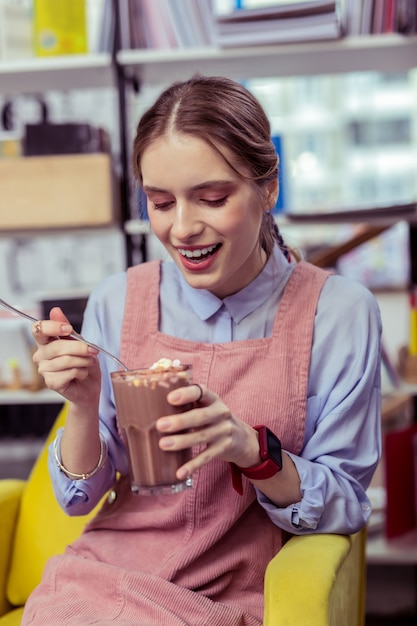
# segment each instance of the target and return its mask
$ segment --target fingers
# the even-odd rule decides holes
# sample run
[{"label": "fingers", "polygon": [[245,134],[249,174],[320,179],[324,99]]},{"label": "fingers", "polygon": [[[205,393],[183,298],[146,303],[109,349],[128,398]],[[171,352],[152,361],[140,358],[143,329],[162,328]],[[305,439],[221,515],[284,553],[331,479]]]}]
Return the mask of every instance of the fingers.
[{"label": "fingers", "polygon": [[222,439],[218,439],[199,454],[177,470],[176,475],[178,480],[183,480],[191,476],[196,471],[216,458],[222,458],[224,454],[224,442]]},{"label": "fingers", "polygon": [[[199,429],[210,424],[217,422],[226,421],[231,418],[230,410],[223,403],[215,393],[203,388],[203,396],[196,407],[181,413],[162,417],[157,421],[156,426],[158,430],[164,433],[174,433],[190,429]],[[200,386],[194,384],[190,386],[177,389],[168,395],[168,401],[175,406],[187,405],[189,406],[195,404],[200,395]]]},{"label": "fingers", "polygon": [[167,398],[169,403],[175,406],[192,403],[197,403],[201,405],[207,405],[215,401],[218,397],[204,386],[197,383],[192,383],[191,385],[179,388],[168,394]]},{"label": "fingers", "polygon": [[59,370],[55,372],[49,371],[41,373],[44,378],[46,386],[50,389],[64,395],[70,385],[74,386],[77,381],[79,383],[87,379],[90,374],[88,369],[84,367],[85,368],[76,368],[65,370]]},{"label": "fingers", "polygon": [[38,320],[40,321],[38,321],[34,323],[32,331],[35,336],[38,335],[42,335],[42,325],[41,327],[42,321]]},{"label": "fingers", "polygon": [[47,387],[59,393],[72,402],[81,405],[91,404],[91,398],[95,398],[100,388],[101,374],[97,358],[98,350],[81,341],[74,341],[66,339],[73,333],[73,328],[60,308],[56,307],[51,310],[49,320],[41,320],[34,323],[32,327],[32,332],[38,348],[33,355],[33,361],[37,366],[39,372],[44,379]]},{"label": "fingers", "polygon": [[177,477],[181,480],[186,477],[192,475],[192,473],[215,458],[222,458],[226,456],[232,444],[230,423],[223,421],[213,423],[206,427],[175,435],[176,434],[162,437],[159,444],[162,450],[171,451],[190,448],[200,446],[199,454],[190,460],[177,471]]},{"label": "fingers", "polygon": [[69,352],[63,347],[58,346],[58,341],[54,343],[53,348],[49,349],[49,344],[47,350],[40,349],[33,355],[33,360],[38,366],[39,371],[43,376],[47,371],[52,373],[77,368],[88,367],[94,364],[96,360],[95,355],[90,353],[86,347],[82,345],[80,346],[76,345],[74,351]]},{"label": "fingers", "polygon": [[162,436],[158,444],[162,450],[179,450],[198,446],[198,454],[177,470],[177,478],[181,480],[216,458],[243,464],[249,459],[258,458],[259,454],[259,446],[257,432],[249,425],[241,420],[236,418],[218,396],[204,386],[195,383],[187,387],[182,387],[169,394],[168,399],[171,404],[177,406],[188,404],[194,407],[182,413],[162,417],[156,422],[156,427]]},{"label": "fingers", "polygon": [[172,404],[198,404],[195,407],[183,413],[162,417],[157,421],[156,426],[163,436],[160,440],[159,444],[162,450],[177,450],[189,448],[196,446],[203,447],[199,454],[186,464],[181,470],[189,474],[216,457],[226,457],[233,443],[234,419],[230,411],[223,403],[218,396],[206,388],[194,383],[188,387],[181,388],[169,395],[169,399]]},{"label": "fingers", "polygon": [[50,312],[50,319],[54,321],[58,321],[63,323],[66,324],[70,324],[69,320],[68,319],[63,312],[61,308],[57,307],[53,307]]},{"label": "fingers", "polygon": [[87,368],[91,366],[95,363],[98,351],[83,342],[74,341],[70,341],[51,336],[45,332],[49,324],[57,324],[57,322],[42,321],[40,324],[40,332],[36,332],[39,327],[35,328],[36,339],[38,346],[37,350],[33,354],[33,361],[38,367],[38,371],[44,378],[49,374],[79,368]]},{"label": "fingers", "polygon": [[50,311],[50,320],[39,320],[32,325],[32,332],[37,344],[44,344],[53,339],[70,335],[72,333],[73,329],[68,319],[59,307],[55,307]]},{"label": "fingers", "polygon": [[63,340],[59,339],[39,346],[32,359],[36,365],[48,388],[58,392],[70,401],[81,404],[89,403],[100,386],[101,375],[96,351],[82,342]]},{"label": "fingers", "polygon": [[199,403],[202,399],[204,394],[203,388],[198,383],[194,383],[193,386],[196,386],[198,389],[199,393],[198,397],[194,400],[195,403]]},{"label": "fingers", "polygon": [[[73,341],[58,341],[64,339],[72,334],[73,328],[68,319],[59,307],[55,307],[50,311],[50,320],[40,320],[33,323],[32,328],[32,333],[38,346],[38,349],[33,358],[34,362],[39,364],[44,361],[49,361],[58,357],[83,357],[97,355],[98,351],[83,342]],[[72,363],[70,367],[77,367],[78,363]],[[67,369],[65,363],[62,369]],[[55,363],[56,369],[61,369],[57,367],[57,363]]]},{"label": "fingers", "polygon": [[63,337],[68,336],[73,332],[73,328],[66,319],[64,315],[65,320],[39,320],[32,325],[32,333],[37,344],[39,345],[43,345],[58,337]]}]

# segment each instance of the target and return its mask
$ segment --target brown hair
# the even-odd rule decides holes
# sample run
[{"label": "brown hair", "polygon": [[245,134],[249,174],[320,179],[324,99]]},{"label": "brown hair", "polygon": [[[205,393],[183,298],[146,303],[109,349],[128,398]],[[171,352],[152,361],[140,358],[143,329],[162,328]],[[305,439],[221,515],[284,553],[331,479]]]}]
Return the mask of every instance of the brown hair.
[{"label": "brown hair", "polygon": [[[241,178],[253,182],[262,193],[268,183],[278,178],[278,158],[271,137],[270,123],[263,109],[255,97],[241,84],[224,77],[207,77],[197,76],[187,81],[174,83],[163,92],[152,106],[140,119],[133,145],[133,172],[138,182],[142,185],[141,159],[144,152],[154,141],[171,132],[192,135],[203,140],[221,155],[228,164]],[[260,234],[260,243],[269,256],[272,251],[274,244],[277,240],[284,252],[288,253],[271,214],[264,212]],[[233,155],[233,162],[220,150],[222,145]]]}]

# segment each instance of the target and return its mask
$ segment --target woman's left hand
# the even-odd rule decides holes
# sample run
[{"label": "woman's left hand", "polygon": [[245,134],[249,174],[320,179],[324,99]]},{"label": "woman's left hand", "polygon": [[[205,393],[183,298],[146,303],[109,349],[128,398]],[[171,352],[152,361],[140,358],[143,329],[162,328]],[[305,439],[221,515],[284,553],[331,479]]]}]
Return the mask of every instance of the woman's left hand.
[{"label": "woman's left hand", "polygon": [[187,387],[182,387],[168,394],[168,402],[174,406],[195,403],[194,408],[183,413],[159,418],[156,424],[157,429],[164,435],[160,440],[160,448],[167,451],[183,449],[205,444],[205,448],[202,452],[177,470],[177,479],[182,480],[215,458],[219,458],[225,461],[233,462],[242,467],[250,467],[260,463],[258,433],[249,425],[234,416],[218,395],[203,386],[193,384]]}]

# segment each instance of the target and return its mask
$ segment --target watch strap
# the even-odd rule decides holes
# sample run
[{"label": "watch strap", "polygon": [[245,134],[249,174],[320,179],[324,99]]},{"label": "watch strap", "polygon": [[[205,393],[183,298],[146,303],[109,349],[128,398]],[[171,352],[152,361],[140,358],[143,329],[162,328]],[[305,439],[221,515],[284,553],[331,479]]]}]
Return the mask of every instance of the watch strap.
[{"label": "watch strap", "polygon": [[242,474],[251,479],[255,480],[260,479],[265,480],[275,475],[279,470],[276,465],[273,465],[270,460],[267,460],[251,468],[242,468],[231,462],[229,463],[231,471],[232,485],[239,495],[243,495],[243,491]]},{"label": "watch strap", "polygon": [[[231,462],[229,463],[231,471],[232,485],[239,495],[243,495],[243,491],[242,474],[253,480],[264,480],[270,478],[282,469],[282,466],[278,465],[272,458],[267,458],[255,466],[244,468],[237,465]],[[260,431],[265,430],[266,426],[255,426],[254,429]],[[262,449],[264,446],[261,444],[261,458],[266,451]]]},{"label": "watch strap", "polygon": [[229,462],[231,473],[232,485],[235,491],[241,496],[243,495],[243,488],[242,475],[238,467],[235,463]]}]

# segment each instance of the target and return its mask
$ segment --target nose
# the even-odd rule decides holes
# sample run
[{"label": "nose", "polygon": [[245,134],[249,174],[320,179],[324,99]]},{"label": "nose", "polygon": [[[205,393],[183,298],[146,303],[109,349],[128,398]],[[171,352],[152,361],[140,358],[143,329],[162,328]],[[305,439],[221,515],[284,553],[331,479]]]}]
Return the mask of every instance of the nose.
[{"label": "nose", "polygon": [[202,229],[202,225],[198,218],[196,207],[191,203],[186,200],[177,200],[171,229],[171,235],[180,241],[185,241],[200,233]]}]

